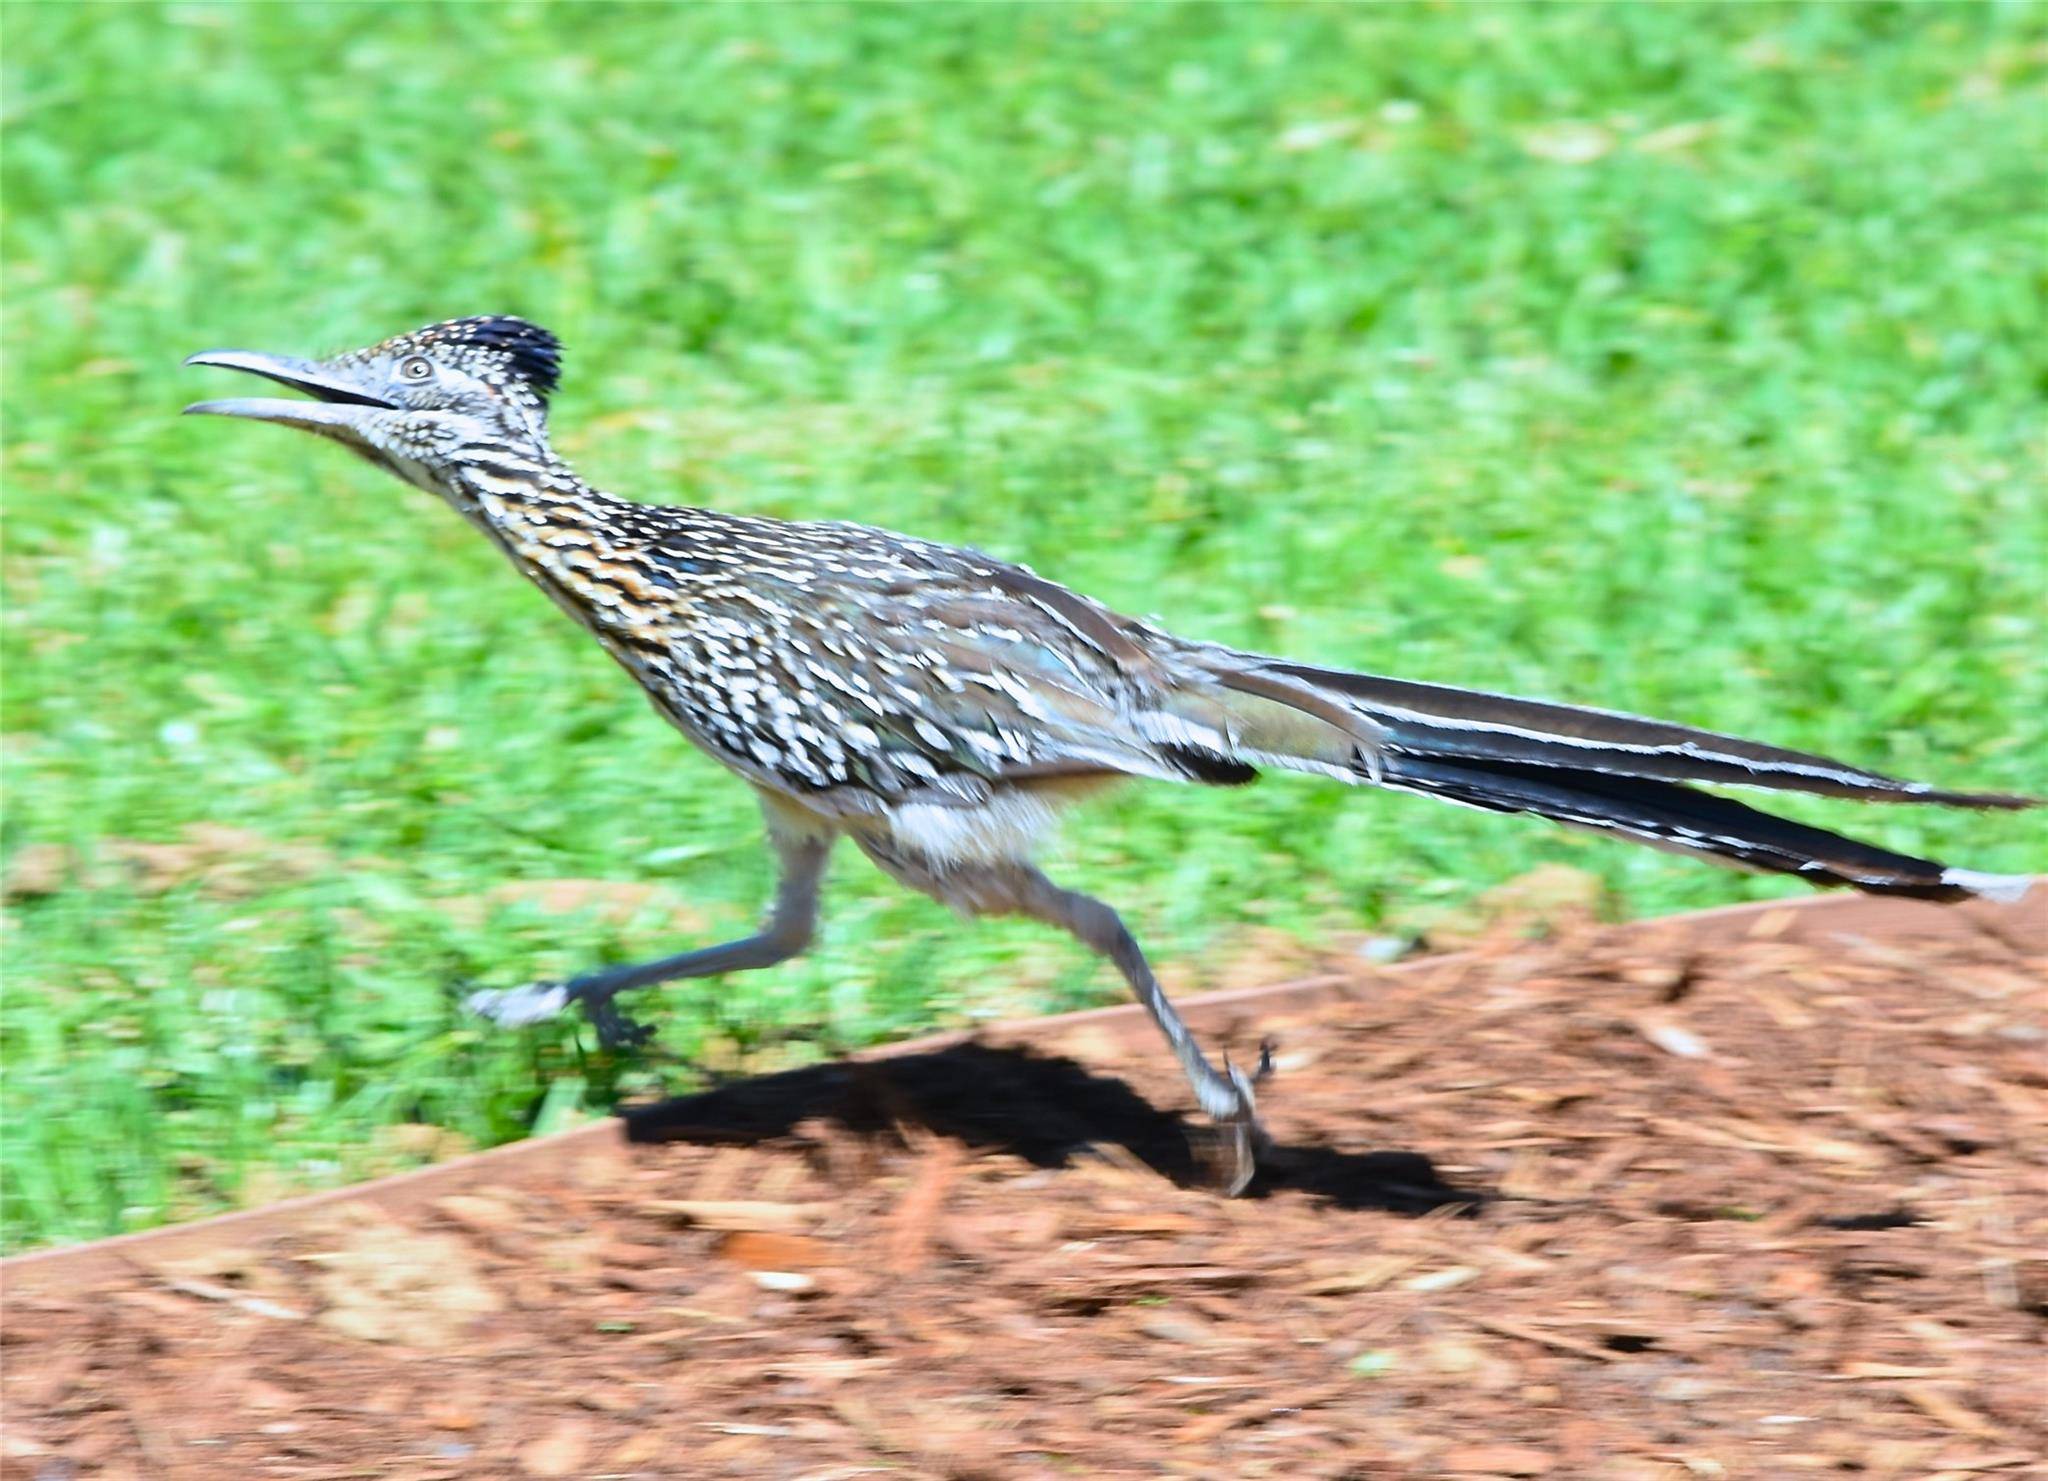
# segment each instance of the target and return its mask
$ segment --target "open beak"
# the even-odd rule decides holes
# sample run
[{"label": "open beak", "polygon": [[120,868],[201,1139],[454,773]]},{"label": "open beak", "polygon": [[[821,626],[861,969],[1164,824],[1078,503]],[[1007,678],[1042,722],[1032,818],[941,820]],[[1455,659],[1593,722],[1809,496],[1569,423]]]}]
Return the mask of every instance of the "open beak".
[{"label": "open beak", "polygon": [[208,414],[282,423],[312,431],[331,433],[355,427],[363,408],[396,409],[394,403],[363,390],[312,360],[233,349],[197,353],[184,360],[185,365],[225,368],[253,373],[317,398],[311,402],[270,398],[234,398],[199,402],[184,408],[185,414]]}]

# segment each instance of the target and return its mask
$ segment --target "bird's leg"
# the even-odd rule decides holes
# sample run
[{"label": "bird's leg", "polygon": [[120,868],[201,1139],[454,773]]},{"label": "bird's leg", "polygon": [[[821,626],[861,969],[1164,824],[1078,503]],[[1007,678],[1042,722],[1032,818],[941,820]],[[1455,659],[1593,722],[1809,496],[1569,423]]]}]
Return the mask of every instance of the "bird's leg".
[{"label": "bird's leg", "polygon": [[644,963],[610,968],[563,982],[541,982],[510,989],[479,991],[465,1000],[468,1010],[508,1028],[552,1017],[572,1004],[580,1004],[606,1047],[639,1042],[652,1032],[624,1015],[612,1000],[621,992],[666,981],[707,976],[771,966],[801,953],[811,942],[818,914],[819,892],[831,846],[830,836],[770,829],[782,868],[775,899],[762,929],[752,936]]},{"label": "bird's leg", "polygon": [[1202,1109],[1225,1130],[1232,1158],[1225,1187],[1231,1197],[1242,1191],[1253,1176],[1256,1150],[1266,1140],[1256,1117],[1254,1086],[1271,1073],[1270,1045],[1262,1044],[1258,1069],[1250,1075],[1226,1057],[1221,1071],[1211,1064],[1163,991],[1140,947],[1113,908],[1095,898],[1060,887],[1033,869],[1017,893],[1016,906],[1024,913],[1065,930],[1098,953],[1110,959],[1155,1022],[1181,1066]]}]

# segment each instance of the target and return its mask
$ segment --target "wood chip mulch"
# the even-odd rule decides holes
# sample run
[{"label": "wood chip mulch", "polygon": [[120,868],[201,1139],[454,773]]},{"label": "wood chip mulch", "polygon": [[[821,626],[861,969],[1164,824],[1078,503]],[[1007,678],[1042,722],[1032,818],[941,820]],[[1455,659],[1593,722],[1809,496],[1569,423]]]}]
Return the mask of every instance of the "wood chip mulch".
[{"label": "wood chip mulch", "polygon": [[301,1227],[64,1292],[10,1295],[3,1326],[7,1477],[1077,1477],[1992,1477],[2047,1474],[2048,958],[1994,930],[1924,941],[1747,939],[1673,954],[1645,931],[1586,931],[1544,943],[1508,942],[1396,975],[1361,968],[1342,999],[1211,1034],[1250,1060],[1262,1032],[1280,1041],[1265,1113],[1277,1146],[1245,1199],[1205,1192],[1205,1133],[1157,1045],[1093,1026],[1032,1050],[992,1043],[753,1079],[635,1115],[631,1150],[554,1173],[448,1195],[403,1216],[344,1205]]}]

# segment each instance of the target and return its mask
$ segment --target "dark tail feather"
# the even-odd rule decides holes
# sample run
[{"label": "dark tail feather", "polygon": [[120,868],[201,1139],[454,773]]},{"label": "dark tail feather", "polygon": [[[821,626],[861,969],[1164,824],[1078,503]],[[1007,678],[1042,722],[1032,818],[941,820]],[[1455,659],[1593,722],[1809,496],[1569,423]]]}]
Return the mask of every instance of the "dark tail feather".
[{"label": "dark tail feather", "polygon": [[2029,879],[1945,867],[1938,862],[1898,853],[1754,809],[1735,800],[1664,781],[1510,761],[1444,760],[1389,751],[1381,775],[1383,784],[1494,811],[1526,813],[1752,869],[1796,875],[1818,885],[1844,885],[1868,892],[1950,902],[1979,895],[2014,901],[2027,891]]},{"label": "dark tail feather", "polygon": [[1738,784],[1869,800],[2012,809],[2035,805],[2035,799],[2003,794],[1956,792],[1886,776],[1824,757],[1626,714],[1377,676],[1322,669],[1244,655],[1259,669],[1288,678],[1342,704],[1376,728],[1386,749],[1436,759],[1518,763],[1585,774]]},{"label": "dark tail feather", "polygon": [[1495,811],[1526,813],[1740,866],[1875,892],[1947,901],[1975,895],[2014,900],[2027,891],[2028,879],[1952,868],[1775,816],[1681,782],[1734,784],[1877,801],[1932,803],[1989,808],[2025,808],[2037,802],[2021,796],[1948,791],[1875,773],[1820,756],[1625,714],[1307,666],[1251,654],[1210,651],[1210,670],[1230,696],[1227,724],[1239,759],[1374,782]]}]

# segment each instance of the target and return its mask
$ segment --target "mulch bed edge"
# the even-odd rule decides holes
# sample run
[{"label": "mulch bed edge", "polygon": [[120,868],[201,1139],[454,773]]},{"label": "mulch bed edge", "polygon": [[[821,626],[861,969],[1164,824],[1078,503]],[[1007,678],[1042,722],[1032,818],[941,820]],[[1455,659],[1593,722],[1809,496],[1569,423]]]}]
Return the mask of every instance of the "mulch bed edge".
[{"label": "mulch bed edge", "polygon": [[[625,1158],[629,1146],[617,1116],[561,1132],[506,1145],[399,1174],[194,1221],[0,1259],[0,1285],[11,1297],[72,1290],[130,1272],[135,1268],[219,1246],[269,1238],[350,1203],[398,1214],[467,1189],[561,1170],[572,1163]],[[1634,921],[1612,928],[1633,935],[1666,934],[1672,949],[1697,950],[1715,943],[1757,937],[1808,942],[1846,934],[1872,940],[1979,933],[2048,938],[2045,875],[2018,905],[1996,906],[1979,902],[1950,906],[1858,895],[1834,895],[1752,903]],[[874,1061],[924,1054],[966,1043],[1043,1044],[1082,1027],[1145,1039],[1154,1031],[1139,1005],[1130,1003],[954,1031],[877,1046],[849,1058]],[[1297,1011],[1358,990],[1354,977],[1322,974],[1275,984],[1227,989],[1188,998],[1178,1005],[1198,1030],[1257,1010]],[[1454,956],[1415,957],[1377,970],[1376,977],[1442,969]]]}]

